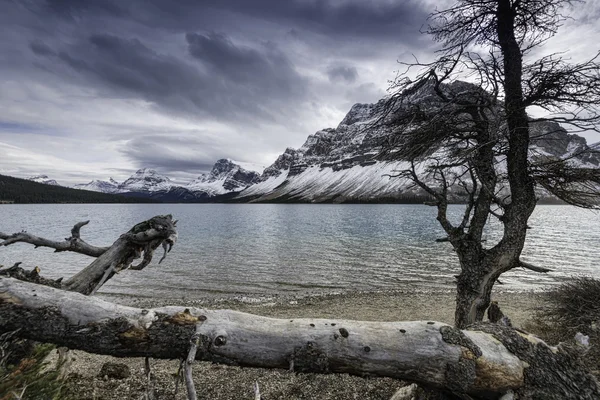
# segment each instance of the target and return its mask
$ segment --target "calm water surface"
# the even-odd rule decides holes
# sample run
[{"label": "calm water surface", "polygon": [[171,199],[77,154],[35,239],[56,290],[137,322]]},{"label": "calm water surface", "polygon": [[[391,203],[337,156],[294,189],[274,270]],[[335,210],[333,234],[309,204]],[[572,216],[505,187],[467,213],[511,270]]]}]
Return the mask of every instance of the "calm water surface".
[{"label": "calm water surface", "polygon": [[[125,271],[114,277],[102,290],[105,294],[170,297],[243,295],[263,295],[338,291],[422,288],[451,288],[458,269],[456,257],[448,243],[436,243],[435,239],[444,236],[436,220],[434,208],[420,205],[319,205],[297,204],[216,204],[70,205],[0,205],[0,231],[7,233],[25,230],[40,236],[56,239],[67,238],[74,223],[89,219],[91,223],[82,229],[82,238],[95,245],[109,245],[120,235],[137,223],[158,214],[171,213],[178,221],[179,241],[161,266],[154,263],[142,272]],[[597,249],[600,244],[600,214],[567,206],[539,206],[533,216],[523,259],[537,265],[555,268],[556,272],[545,275],[522,270],[511,271],[502,278],[505,289],[538,289],[556,284],[573,275],[588,275],[600,277]],[[40,266],[44,275],[55,278],[73,275],[91,261],[89,257],[68,253],[55,253],[50,249],[33,249],[32,245],[17,244],[0,248],[0,265],[10,265],[21,260],[26,267]],[[490,244],[499,239],[499,232],[492,228],[485,234]],[[463,206],[454,206],[449,210],[453,218],[459,218]]]}]

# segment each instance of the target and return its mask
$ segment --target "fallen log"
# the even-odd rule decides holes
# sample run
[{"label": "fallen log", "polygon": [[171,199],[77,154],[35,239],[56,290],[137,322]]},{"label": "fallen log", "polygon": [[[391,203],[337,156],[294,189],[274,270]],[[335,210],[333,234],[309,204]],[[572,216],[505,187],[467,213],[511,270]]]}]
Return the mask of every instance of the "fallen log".
[{"label": "fallen log", "polygon": [[292,364],[294,371],[324,373],[347,373],[361,375],[384,376],[411,381],[452,393],[476,398],[495,399],[511,391],[523,398],[556,398],[599,399],[600,391],[594,378],[580,367],[572,352],[560,347],[551,347],[534,337],[505,326],[493,324],[477,324],[467,330],[460,330],[442,323],[430,321],[390,322],[369,322],[329,319],[276,319],[228,310],[210,310],[197,308],[167,307],[146,310],[119,305],[76,293],[9,278],[0,278],[0,333],[19,329],[23,337],[95,353],[123,357],[148,357],[170,359],[183,359],[189,354],[190,338],[199,335],[196,359],[243,366],[288,369]]}]

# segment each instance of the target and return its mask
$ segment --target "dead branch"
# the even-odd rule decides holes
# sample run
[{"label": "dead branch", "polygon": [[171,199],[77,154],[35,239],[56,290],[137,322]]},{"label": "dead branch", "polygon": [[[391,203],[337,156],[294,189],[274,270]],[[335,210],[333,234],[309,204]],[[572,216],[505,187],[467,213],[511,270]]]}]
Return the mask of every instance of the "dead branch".
[{"label": "dead branch", "polygon": [[195,360],[201,334],[199,327],[202,322],[201,320],[196,327],[196,331],[192,337],[190,341],[190,349],[186,360],[184,366],[184,374],[187,391],[187,395],[189,400],[197,400],[197,396],[193,379],[192,370],[192,366]]},{"label": "dead branch", "polygon": [[542,273],[546,273],[551,272],[554,270],[547,268],[543,267],[535,266],[529,263],[520,260],[519,265],[521,267],[535,272]]},{"label": "dead branch", "polygon": [[80,238],[80,229],[89,223],[89,220],[75,224],[71,231],[71,237],[67,238],[63,241],[55,241],[36,236],[24,231],[9,235],[0,232],[0,239],[4,240],[0,246],[7,246],[19,242],[33,244],[35,248],[42,247],[47,247],[55,249],[55,252],[71,251],[94,257],[98,257],[108,250],[108,247],[99,247],[91,245]]}]

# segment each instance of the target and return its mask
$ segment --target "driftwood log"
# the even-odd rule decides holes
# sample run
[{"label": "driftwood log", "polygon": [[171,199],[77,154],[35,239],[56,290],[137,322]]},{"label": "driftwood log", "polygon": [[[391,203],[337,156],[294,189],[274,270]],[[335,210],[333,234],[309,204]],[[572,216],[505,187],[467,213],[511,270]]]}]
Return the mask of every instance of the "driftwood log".
[{"label": "driftwood log", "polygon": [[0,278],[0,332],[19,329],[23,337],[95,353],[122,357],[185,358],[189,353],[191,337],[199,335],[196,359],[243,366],[289,369],[292,364],[295,371],[323,373],[348,373],[360,375],[383,376],[411,381],[459,395],[493,399],[514,391],[520,398],[557,398],[599,399],[600,395],[597,382],[578,365],[571,349],[549,346],[535,337],[498,324],[480,323],[465,331],[434,321],[388,322],[367,322],[331,319],[274,319],[235,311],[177,307],[142,309],[122,306],[77,293],[9,278]]},{"label": "driftwood log", "polygon": [[[364,376],[383,376],[415,382],[425,387],[437,389],[455,399],[599,399],[600,392],[597,382],[579,363],[577,345],[552,347],[531,335],[501,324],[479,323],[462,330],[435,321],[383,322],[367,322],[331,319],[276,319],[228,310],[213,310],[179,307],[140,309],[115,304],[90,296],[117,272],[126,269],[141,270],[151,262],[155,249],[162,245],[166,255],[177,239],[176,222],[168,215],[155,217],[136,225],[107,248],[91,246],[81,240],[79,231],[87,222],[76,224],[70,237],[62,241],[52,241],[23,232],[11,235],[0,233],[1,246],[21,242],[54,248],[58,251],[73,251],[97,257],[92,263],[70,279],[53,281],[42,278],[38,269],[26,272],[17,265],[0,271],[0,334],[18,330],[20,337],[100,354],[122,357],[146,357],[186,360],[187,376],[193,359],[245,366],[288,369],[300,372],[331,373],[349,373]],[[133,260],[141,257],[140,265],[132,265]]]},{"label": "driftwood log", "polygon": [[[39,237],[26,232],[21,232],[10,235],[0,232],[1,246],[6,246],[21,242],[32,244],[36,247],[47,247],[54,248],[56,252],[70,251],[96,257],[94,261],[81,271],[65,282],[59,281],[53,287],[57,285],[64,289],[88,295],[94,293],[115,274],[125,269],[141,270],[151,263],[155,249],[162,245],[164,249],[164,254],[159,263],[163,260],[177,240],[176,223],[170,214],[163,216],[157,216],[136,225],[126,233],[122,235],[109,247],[98,247],[90,245],[81,239],[80,234],[81,227],[87,225],[89,221],[77,223],[71,231],[71,236],[63,241],[54,241]],[[143,260],[139,264],[133,265],[133,261],[143,256]],[[13,267],[15,273],[22,275],[22,270]],[[38,283],[53,284],[39,278]],[[9,277],[12,271],[8,270]]]}]

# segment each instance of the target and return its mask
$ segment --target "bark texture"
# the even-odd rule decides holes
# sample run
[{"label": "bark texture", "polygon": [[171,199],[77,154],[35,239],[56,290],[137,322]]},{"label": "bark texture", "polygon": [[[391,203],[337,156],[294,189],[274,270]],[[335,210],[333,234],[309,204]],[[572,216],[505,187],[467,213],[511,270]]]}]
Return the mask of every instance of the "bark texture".
[{"label": "bark texture", "polygon": [[521,394],[523,398],[563,398],[600,399],[600,392],[594,377],[582,371],[570,352],[548,346],[536,338],[501,325],[481,324],[464,331],[434,321],[388,322],[367,322],[331,319],[274,319],[234,311],[176,307],[167,307],[145,310],[118,305],[80,294],[8,278],[0,278],[0,331],[20,329],[25,337],[85,351],[122,357],[137,356],[172,359],[185,358],[189,353],[191,337],[199,335],[196,359],[245,366],[288,369],[292,363],[294,371],[324,373],[348,373],[362,375],[385,376],[417,382],[455,394],[483,398],[496,399],[510,391]]}]

